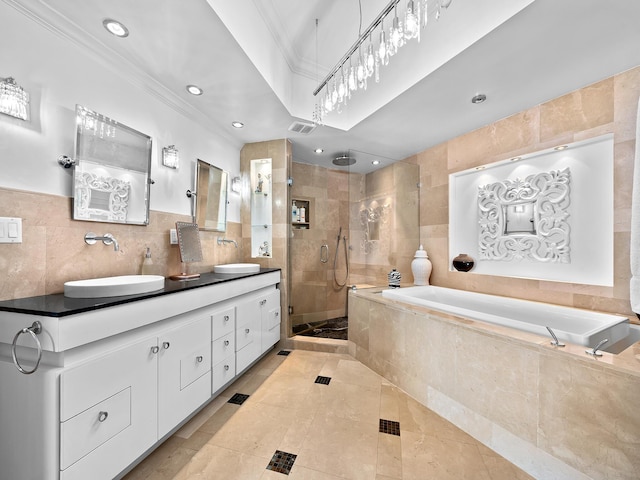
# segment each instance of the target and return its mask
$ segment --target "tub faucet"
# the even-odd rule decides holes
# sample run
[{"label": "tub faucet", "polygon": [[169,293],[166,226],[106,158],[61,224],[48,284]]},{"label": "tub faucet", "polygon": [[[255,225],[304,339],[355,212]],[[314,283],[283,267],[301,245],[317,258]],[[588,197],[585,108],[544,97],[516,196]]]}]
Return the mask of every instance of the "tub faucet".
[{"label": "tub faucet", "polygon": [[608,339],[604,339],[598,343],[592,350],[585,350],[585,353],[592,356],[597,357],[602,356],[602,354],[599,350],[601,346],[608,342]]},{"label": "tub faucet", "polygon": [[236,249],[237,247],[238,249],[238,245],[237,241],[231,239],[227,239],[222,237],[217,237],[217,241],[218,245],[221,245],[229,243],[233,243]]},{"label": "tub faucet", "polygon": [[119,245],[115,237],[111,234],[107,233],[102,236],[98,236],[92,232],[88,232],[84,238],[85,242],[89,245],[93,245],[98,241],[102,241],[104,245],[109,245],[113,244],[114,250],[116,253],[119,249]]},{"label": "tub faucet", "polygon": [[550,334],[553,339],[550,343],[552,345],[558,347],[562,347],[566,346],[564,343],[560,342],[555,334],[551,328],[547,326],[546,328]]}]

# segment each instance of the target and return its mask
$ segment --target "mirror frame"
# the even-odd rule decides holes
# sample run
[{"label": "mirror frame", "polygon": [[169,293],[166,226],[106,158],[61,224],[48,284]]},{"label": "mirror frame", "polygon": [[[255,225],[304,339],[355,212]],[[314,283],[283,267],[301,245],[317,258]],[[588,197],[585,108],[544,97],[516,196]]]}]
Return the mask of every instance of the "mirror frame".
[{"label": "mirror frame", "polygon": [[[228,189],[228,180],[229,176],[228,172],[201,159],[197,159],[195,171],[195,187],[196,193],[195,197],[194,218],[194,223],[198,224],[200,230],[209,231],[225,232],[227,221]],[[219,177],[219,182],[210,180]],[[212,198],[216,200],[211,202]]]},{"label": "mirror frame", "polygon": [[123,124],[80,105],[76,105],[75,159],[73,195],[73,220],[140,225],[149,225],[152,146],[151,137]]}]

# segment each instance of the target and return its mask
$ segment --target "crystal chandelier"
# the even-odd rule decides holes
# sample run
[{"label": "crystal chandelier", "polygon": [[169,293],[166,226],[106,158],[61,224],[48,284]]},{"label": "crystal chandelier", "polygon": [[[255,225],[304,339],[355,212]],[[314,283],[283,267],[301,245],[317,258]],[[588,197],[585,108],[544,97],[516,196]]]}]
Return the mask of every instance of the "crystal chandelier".
[{"label": "crystal chandelier", "polygon": [[12,77],[7,77],[9,78],[0,79],[0,112],[23,120],[27,120],[29,115],[29,96],[15,81]]},{"label": "crystal chandelier", "polygon": [[432,17],[439,20],[443,9],[447,9],[453,0],[407,0],[393,0],[387,5],[319,85],[312,94],[317,98],[313,114],[313,123],[321,125],[326,115],[334,111],[340,113],[351,98],[352,94],[359,90],[366,90],[371,77],[377,84],[380,80],[380,68],[389,64],[390,59],[409,41],[413,39],[420,41],[420,34]]}]

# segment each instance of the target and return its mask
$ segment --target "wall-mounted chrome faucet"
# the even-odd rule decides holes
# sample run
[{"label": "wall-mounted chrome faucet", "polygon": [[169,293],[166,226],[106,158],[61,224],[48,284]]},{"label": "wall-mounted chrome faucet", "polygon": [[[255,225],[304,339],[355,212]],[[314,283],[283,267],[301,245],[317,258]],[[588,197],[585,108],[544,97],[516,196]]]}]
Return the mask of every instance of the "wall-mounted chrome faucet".
[{"label": "wall-mounted chrome faucet", "polygon": [[222,237],[217,237],[217,244],[220,245],[226,244],[229,243],[233,243],[236,248],[238,248],[238,244],[237,241],[231,239],[227,239]]},{"label": "wall-mounted chrome faucet", "polygon": [[119,251],[119,245],[115,237],[111,234],[107,233],[102,236],[98,236],[92,232],[88,232],[84,238],[85,242],[89,245],[93,245],[98,241],[102,241],[104,245],[113,245],[115,251]]}]

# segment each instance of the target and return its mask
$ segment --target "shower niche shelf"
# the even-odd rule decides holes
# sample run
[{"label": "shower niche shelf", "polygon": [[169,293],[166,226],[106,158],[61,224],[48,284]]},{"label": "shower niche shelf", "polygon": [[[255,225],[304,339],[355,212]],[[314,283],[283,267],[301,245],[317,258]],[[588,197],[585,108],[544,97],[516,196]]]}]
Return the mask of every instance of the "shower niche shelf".
[{"label": "shower niche shelf", "polygon": [[[297,198],[293,198],[291,203],[292,221],[292,227],[296,229],[309,229],[311,225],[310,222],[310,202],[311,201]],[[293,211],[294,203],[298,212],[297,219],[299,220],[294,220],[293,215]],[[304,217],[302,217],[300,213],[301,209],[304,209]]]},{"label": "shower niche shelf", "polygon": [[272,258],[273,215],[272,200],[272,158],[251,160],[250,165],[251,189],[251,258]]}]

